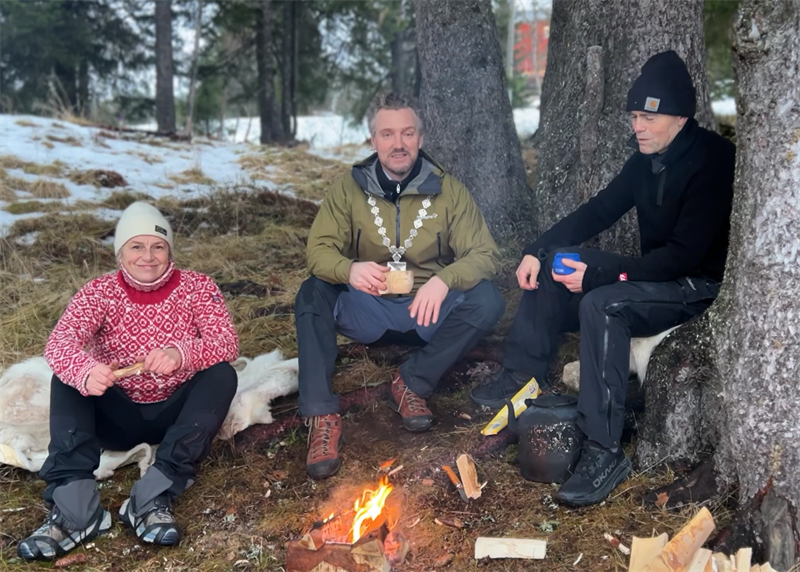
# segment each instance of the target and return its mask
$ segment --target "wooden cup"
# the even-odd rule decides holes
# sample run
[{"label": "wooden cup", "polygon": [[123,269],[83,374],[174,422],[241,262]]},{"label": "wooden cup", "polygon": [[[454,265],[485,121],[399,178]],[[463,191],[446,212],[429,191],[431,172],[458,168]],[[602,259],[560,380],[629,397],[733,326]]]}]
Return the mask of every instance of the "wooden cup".
[{"label": "wooden cup", "polygon": [[412,291],[414,284],[414,276],[413,271],[391,271],[386,274],[386,283],[387,289],[379,292],[381,295],[388,294],[407,294]]}]

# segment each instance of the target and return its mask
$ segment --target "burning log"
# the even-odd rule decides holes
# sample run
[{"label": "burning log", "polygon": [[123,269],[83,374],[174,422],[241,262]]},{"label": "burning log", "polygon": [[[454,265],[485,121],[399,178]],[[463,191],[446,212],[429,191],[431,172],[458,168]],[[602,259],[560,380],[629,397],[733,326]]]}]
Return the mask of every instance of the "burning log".
[{"label": "burning log", "polygon": [[287,542],[287,572],[390,572],[391,566],[384,552],[384,541],[389,533],[385,523],[378,528],[371,531],[363,536],[354,544],[326,542],[316,549],[310,549],[308,543],[301,540]]},{"label": "burning log", "polygon": [[383,476],[377,489],[365,489],[355,501],[352,509],[338,514],[332,514],[324,520],[316,522],[300,540],[294,540],[287,543],[287,572],[389,572],[391,565],[402,563],[408,552],[408,543],[399,532],[390,532],[385,510],[387,498],[394,488],[389,482],[388,476]]}]

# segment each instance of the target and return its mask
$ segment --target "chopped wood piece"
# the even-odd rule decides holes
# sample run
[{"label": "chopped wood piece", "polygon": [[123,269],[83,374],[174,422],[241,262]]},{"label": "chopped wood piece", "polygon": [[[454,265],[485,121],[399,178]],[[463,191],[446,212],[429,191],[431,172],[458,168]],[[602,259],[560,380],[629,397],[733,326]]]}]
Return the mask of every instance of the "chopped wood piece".
[{"label": "chopped wood piece", "polygon": [[397,459],[397,457],[390,459],[381,463],[379,469],[380,473],[381,472],[388,470],[394,463]]},{"label": "chopped wood piece", "polygon": [[643,572],[677,572],[688,566],[697,550],[702,547],[715,527],[713,517],[707,508],[703,507],[667,544],[658,556],[646,568]]},{"label": "chopped wood piece", "polygon": [[479,559],[487,557],[492,558],[511,558],[534,559],[544,559],[546,554],[546,548],[547,542],[543,540],[529,539],[499,538],[480,537],[476,540],[475,549],[475,559]]},{"label": "chopped wood piece", "polygon": [[648,538],[633,537],[631,549],[631,555],[628,572],[638,572],[642,570],[656,558],[664,547],[668,542],[668,536],[665,532],[660,535]]},{"label": "chopped wood piece", "polygon": [[[731,561],[729,556],[722,553],[713,553],[712,558],[716,566],[716,572],[732,572],[733,569],[731,565]],[[712,568],[713,570],[713,563]]]},{"label": "chopped wood piece", "polygon": [[116,370],[113,372],[114,376],[118,379],[129,376],[141,373],[143,369],[144,365],[142,362],[139,362],[127,367]]},{"label": "chopped wood piece", "polygon": [[458,457],[456,464],[458,468],[460,477],[466,494],[469,499],[476,499],[480,497],[482,492],[478,480],[475,464],[471,457],[467,454],[463,454]]},{"label": "chopped wood piece", "polygon": [[604,537],[611,545],[613,547],[617,549],[621,552],[626,555],[630,555],[631,552],[629,548],[623,544],[615,537],[608,533],[604,533]]},{"label": "chopped wood piece", "polygon": [[770,565],[769,561],[765,563],[760,565],[760,572],[778,572]]},{"label": "chopped wood piece", "polygon": [[752,553],[752,548],[742,548],[735,554],[736,568],[737,572],[749,572],[751,567]]},{"label": "chopped wood piece", "polygon": [[421,480],[423,486],[430,487],[434,485],[435,483],[433,479],[429,478],[425,478]]},{"label": "chopped wood piece", "polygon": [[711,550],[700,548],[695,554],[686,571],[687,572],[704,572],[711,558],[712,554]]}]

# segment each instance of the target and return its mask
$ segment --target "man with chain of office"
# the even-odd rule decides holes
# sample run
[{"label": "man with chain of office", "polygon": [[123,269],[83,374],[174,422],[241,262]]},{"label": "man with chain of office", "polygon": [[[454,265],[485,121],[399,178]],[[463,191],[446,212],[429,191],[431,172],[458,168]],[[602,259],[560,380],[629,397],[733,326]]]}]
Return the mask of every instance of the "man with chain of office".
[{"label": "man with chain of office", "polygon": [[415,103],[392,93],[376,97],[367,114],[374,153],[330,189],[311,228],[307,246],[307,265],[312,276],[303,283],[297,295],[295,309],[299,356],[299,410],[309,426],[307,469],[312,478],[321,479],[336,474],[341,464],[339,453],[343,433],[338,398],[331,389],[337,351],[336,332],[364,344],[391,341],[423,346],[394,372],[388,397],[390,408],[399,413],[404,428],[415,433],[430,429],[435,419],[426,402],[447,370],[492,329],[504,312],[504,300],[491,281],[499,266],[498,251],[483,217],[467,189],[422,150],[424,124]]}]

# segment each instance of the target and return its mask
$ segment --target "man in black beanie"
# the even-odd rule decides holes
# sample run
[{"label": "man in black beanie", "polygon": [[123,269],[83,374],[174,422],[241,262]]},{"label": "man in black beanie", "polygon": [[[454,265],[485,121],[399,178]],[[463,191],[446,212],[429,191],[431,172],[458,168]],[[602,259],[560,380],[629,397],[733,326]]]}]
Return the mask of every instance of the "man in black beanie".
[{"label": "man in black beanie", "polygon": [[[707,309],[718,294],[727,253],[735,158],[735,146],[717,134],[699,126],[695,119],[695,90],[685,64],[673,50],[650,57],[628,94],[627,105],[634,133],[628,144],[636,150],[609,185],[526,248],[516,273],[519,286],[525,290],[507,341],[502,371],[495,379],[472,390],[471,397],[478,404],[499,408],[532,377],[546,384],[548,363],[557,348],[557,337],[562,331],[581,329],[580,363],[579,426],[587,437],[575,473],[560,488],[556,497],[563,503],[579,506],[599,503],[627,477],[631,466],[620,446],[629,373],[630,338],[655,335],[685,322]],[[577,246],[608,228],[632,208],[636,209],[639,224],[641,257],[628,257]],[[558,252],[579,253],[580,261],[564,260],[563,264],[573,270],[568,275],[553,272],[553,259]]]}]

